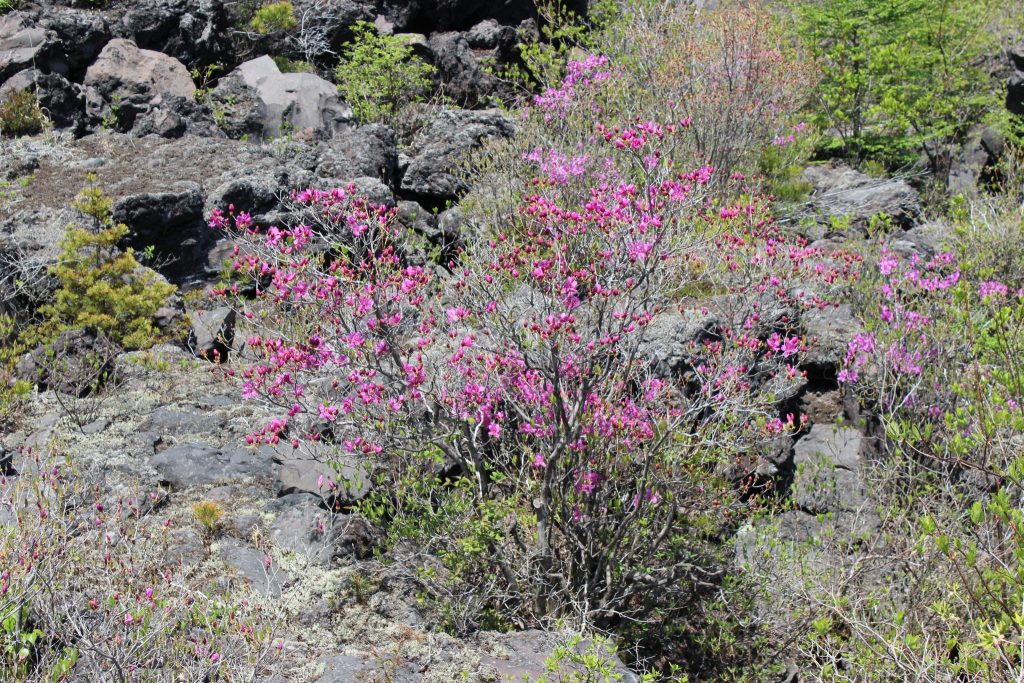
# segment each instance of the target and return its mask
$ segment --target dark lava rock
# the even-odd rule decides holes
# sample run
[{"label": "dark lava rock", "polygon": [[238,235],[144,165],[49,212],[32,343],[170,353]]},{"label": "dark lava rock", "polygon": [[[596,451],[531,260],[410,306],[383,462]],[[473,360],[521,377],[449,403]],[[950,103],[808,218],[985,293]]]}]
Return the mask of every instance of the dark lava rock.
[{"label": "dark lava rock", "polygon": [[71,330],[61,333],[53,343],[39,346],[17,364],[18,376],[41,386],[75,396],[82,397],[100,389],[113,375],[116,357],[123,350],[100,331],[93,329]]},{"label": "dark lava rock", "polygon": [[434,118],[417,136],[412,145],[409,162],[402,179],[400,188],[403,193],[431,204],[439,204],[456,199],[470,188],[468,183],[456,173],[456,164],[463,155],[492,138],[511,137],[515,132],[514,124],[505,114],[497,110],[470,111],[466,110],[446,110],[438,113]]}]

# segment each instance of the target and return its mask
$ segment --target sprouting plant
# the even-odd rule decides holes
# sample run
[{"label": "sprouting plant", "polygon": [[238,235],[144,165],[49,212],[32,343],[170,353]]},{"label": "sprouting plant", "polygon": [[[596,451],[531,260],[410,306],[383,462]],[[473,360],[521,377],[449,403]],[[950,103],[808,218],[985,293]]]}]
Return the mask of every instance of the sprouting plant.
[{"label": "sprouting plant", "polygon": [[193,505],[193,514],[195,518],[204,528],[207,533],[212,533],[217,530],[224,513],[222,506],[218,503],[214,501],[201,501]]},{"label": "sprouting plant", "polygon": [[93,327],[107,335],[115,342],[132,349],[151,347],[158,337],[152,317],[175,290],[174,286],[157,278],[153,272],[141,272],[132,250],[121,251],[117,245],[129,234],[126,226],[114,223],[111,217],[112,199],[93,183],[76,196],[73,206],[91,222],[88,228],[72,228],[61,242],[61,253],[52,272],[60,285],[52,301],[39,309],[44,319],[33,334],[40,340],[52,339],[63,330]]}]

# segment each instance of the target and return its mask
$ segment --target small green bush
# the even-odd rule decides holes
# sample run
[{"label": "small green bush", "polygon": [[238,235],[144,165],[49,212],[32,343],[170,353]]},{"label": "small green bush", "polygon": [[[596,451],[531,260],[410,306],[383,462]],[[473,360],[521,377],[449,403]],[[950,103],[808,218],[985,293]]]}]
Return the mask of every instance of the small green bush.
[{"label": "small green bush", "polygon": [[794,2],[797,31],[821,72],[812,119],[826,133],[820,150],[826,154],[840,154],[858,161],[877,158],[891,168],[911,164],[923,153],[934,171],[942,161],[942,143],[956,139],[988,112],[1001,108],[1000,97],[985,69],[984,57],[996,50],[998,39],[987,28],[993,20],[995,5],[991,0],[936,2],[932,0],[910,0],[896,3],[880,0],[826,0],[822,2]]},{"label": "small green bush", "polygon": [[373,25],[367,22],[358,22],[353,29],[355,38],[344,46],[345,52],[335,72],[339,89],[360,120],[366,122],[388,121],[404,105],[422,101],[430,90],[435,69],[414,54],[412,46],[401,36],[378,35]]},{"label": "small green bush", "polygon": [[[35,94],[27,90],[23,90],[12,95],[8,101],[0,105],[0,135],[11,137],[27,135],[33,135],[41,133],[47,121],[39,105]],[[2,5],[0,5],[0,13],[3,13]]]},{"label": "small green bush", "polygon": [[158,335],[152,320],[156,312],[175,291],[175,287],[159,279],[150,271],[142,269],[131,250],[122,251],[116,246],[128,234],[128,228],[122,224],[114,224],[111,218],[112,201],[97,186],[89,186],[78,195],[72,206],[93,220],[91,229],[77,227],[70,230],[62,242],[58,263],[50,270],[60,284],[53,302],[39,308],[44,320],[31,335],[44,343],[66,329],[96,328],[127,349],[147,348],[157,341]]},{"label": "small green bush", "polygon": [[307,62],[300,60],[293,60],[281,55],[277,55],[272,57],[279,70],[283,73],[315,73],[314,67]]},{"label": "small green bush", "polygon": [[31,388],[30,384],[23,380],[15,379],[13,367],[27,349],[17,339],[18,326],[14,318],[7,315],[0,315],[0,428],[16,416],[22,399],[27,395]]},{"label": "small green bush", "polygon": [[294,15],[294,9],[292,3],[286,0],[267,5],[257,10],[249,23],[249,27],[255,32],[263,35],[272,33],[289,31],[297,27],[298,23]]}]

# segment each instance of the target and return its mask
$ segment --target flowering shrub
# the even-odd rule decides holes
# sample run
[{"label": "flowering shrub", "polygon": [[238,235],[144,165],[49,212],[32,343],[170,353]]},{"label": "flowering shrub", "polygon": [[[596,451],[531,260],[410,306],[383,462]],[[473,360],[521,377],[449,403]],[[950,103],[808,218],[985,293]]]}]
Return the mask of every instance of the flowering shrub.
[{"label": "flowering shrub", "polygon": [[801,131],[800,108],[809,96],[814,72],[788,37],[773,12],[754,3],[729,3],[714,12],[700,12],[685,3],[651,12],[635,11],[624,24],[622,41],[638,82],[628,90],[631,97],[652,98],[646,107],[670,107],[679,118],[689,118],[694,124],[688,152],[718,170],[717,183],[725,187],[736,172],[746,175],[749,183],[755,180],[749,176],[768,170],[779,175],[807,153],[804,141],[791,136]]},{"label": "flowering shrub", "polygon": [[[678,171],[671,152],[689,133],[690,122],[641,120],[592,124],[591,134],[530,150],[523,160],[533,176],[513,191],[515,209],[500,221],[479,203],[471,216],[488,226],[447,267],[450,277],[405,255],[393,212],[356,196],[352,187],[294,193],[294,225],[260,230],[245,211],[215,211],[209,223],[241,239],[232,268],[256,287],[255,301],[234,300],[253,331],[246,343],[252,362],[238,372],[245,398],[261,398],[280,407],[280,415],[251,434],[249,441],[319,449],[339,464],[365,466],[380,485],[363,509],[390,524],[393,533],[440,557],[444,572],[426,568],[422,578],[484,596],[477,603],[520,623],[566,615],[603,624],[647,614],[657,603],[681,598],[719,573],[700,541],[735,518],[738,501],[716,472],[723,460],[755,449],[796,425],[777,406],[804,381],[795,366],[804,347],[796,321],[802,306],[825,305],[829,288],[852,275],[851,259],[786,241],[757,200],[717,209],[705,202],[712,168]],[[566,82],[540,95],[530,117],[556,134],[584,119],[611,77],[606,59],[596,57],[570,65]],[[690,310],[681,298],[689,286],[717,292],[714,330],[688,344],[676,372],[655,372],[648,354],[653,323]],[[793,292],[796,283],[819,288],[820,296],[800,301]],[[243,288],[238,284],[218,290],[227,298]],[[463,615],[456,628],[475,624],[475,615]]]},{"label": "flowering shrub", "polygon": [[15,458],[20,473],[0,476],[0,509],[5,519],[0,538],[0,675],[5,680],[33,681],[82,680],[105,681],[165,680],[198,681],[252,680],[269,659],[273,621],[256,595],[199,589],[199,581],[167,554],[172,529],[170,519],[162,523],[152,513],[162,494],[110,499],[88,485],[81,474],[56,458],[25,450]]},{"label": "flowering shrub", "polygon": [[[857,540],[821,537],[811,545],[779,550],[777,557],[788,556],[771,577],[786,604],[776,628],[798,645],[809,680],[954,680],[1016,681],[1022,674],[1021,648],[1024,640],[1018,609],[1024,597],[1024,536],[1021,532],[1021,435],[1024,431],[1024,293],[1015,238],[1023,228],[1018,208],[994,211],[976,206],[958,216],[959,231],[946,250],[927,257],[882,246],[872,267],[864,270],[858,303],[867,331],[851,341],[838,379],[859,399],[869,422],[880,433],[879,453],[865,469],[879,516]],[[815,561],[824,550],[844,559],[827,567]]]}]

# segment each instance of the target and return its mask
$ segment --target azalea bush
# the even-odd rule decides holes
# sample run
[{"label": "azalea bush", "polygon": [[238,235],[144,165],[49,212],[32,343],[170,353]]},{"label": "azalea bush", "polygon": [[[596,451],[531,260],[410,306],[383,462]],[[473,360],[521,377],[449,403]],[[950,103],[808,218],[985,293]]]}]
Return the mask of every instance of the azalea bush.
[{"label": "azalea bush", "polygon": [[953,217],[957,230],[939,251],[923,254],[884,243],[876,248],[872,266],[863,271],[856,302],[866,330],[852,339],[838,379],[859,401],[868,429],[877,432],[878,452],[864,470],[876,508],[859,521],[863,533],[850,535],[837,526],[807,544],[776,545],[776,570],[759,575],[762,581],[772,581],[779,638],[792,639],[810,680],[888,681],[952,679],[1012,682],[1022,676],[1020,604],[1024,597],[1024,536],[1021,532],[1022,468],[1020,435],[1024,429],[1024,291],[1015,238],[1024,229],[1019,208],[1006,202],[1002,206],[963,205]]},{"label": "azalea bush", "polygon": [[607,31],[609,54],[630,65],[628,72],[635,81],[628,95],[643,102],[645,108],[671,107],[678,117],[693,120],[693,134],[687,142],[689,154],[716,168],[718,186],[726,186],[735,174],[742,174],[751,187],[783,180],[806,156],[812,139],[805,130],[802,109],[814,82],[814,70],[797,42],[792,39],[772,9],[752,3],[728,2],[713,12],[700,11],[685,3],[630,2],[624,19]]},{"label": "azalea bush", "polygon": [[[706,202],[713,168],[684,170],[675,152],[692,133],[690,120],[599,120],[583,130],[588,114],[609,113],[619,85],[607,58],[596,56],[569,64],[566,80],[538,96],[526,125],[547,135],[519,161],[530,173],[523,181],[496,173],[508,191],[503,200],[469,203],[470,217],[480,233],[446,264],[419,263],[407,253],[392,210],[371,204],[349,188],[299,191],[292,196],[293,225],[259,228],[245,211],[215,211],[209,222],[240,241],[232,264],[239,280],[217,291],[236,304],[251,331],[245,343],[250,361],[237,370],[244,396],[277,405],[280,415],[250,434],[249,440],[309,451],[334,462],[343,474],[361,466],[377,484],[362,510],[389,526],[395,543],[426,551],[419,578],[437,594],[473,609],[451,617],[456,630],[474,628],[487,610],[514,624],[547,623],[559,616],[601,625],[648,616],[657,605],[684,601],[723,573],[715,542],[741,513],[743,502],[724,472],[739,454],[749,454],[799,425],[778,406],[804,382],[796,364],[806,347],[795,322],[802,308],[827,305],[830,291],[855,272],[855,258],[788,241],[774,225],[763,202],[750,198],[720,208]],[[663,328],[705,318],[704,332],[682,342],[677,360],[658,368],[649,352]],[[686,298],[695,291],[718,295],[707,307]],[[796,283],[815,288],[816,294],[794,293]],[[256,288],[254,300],[232,296]]]}]

